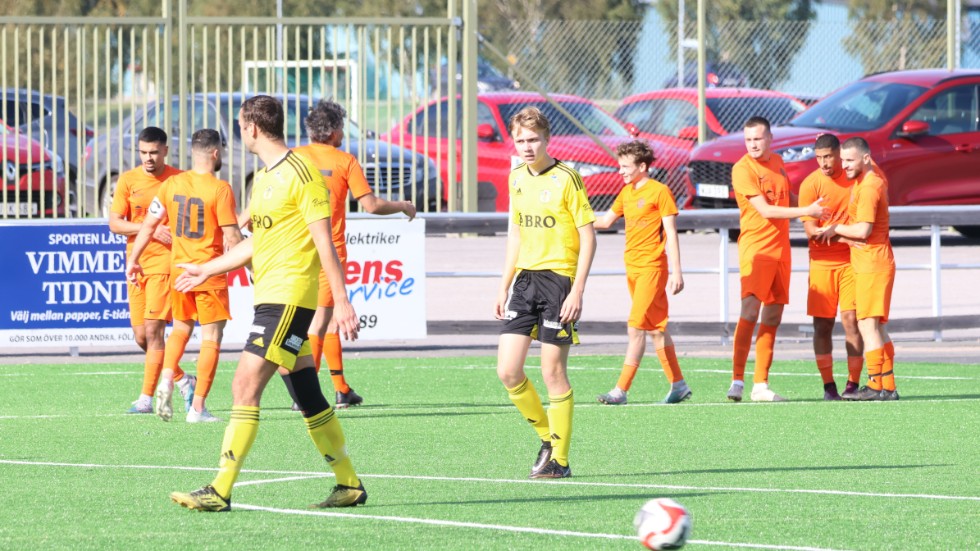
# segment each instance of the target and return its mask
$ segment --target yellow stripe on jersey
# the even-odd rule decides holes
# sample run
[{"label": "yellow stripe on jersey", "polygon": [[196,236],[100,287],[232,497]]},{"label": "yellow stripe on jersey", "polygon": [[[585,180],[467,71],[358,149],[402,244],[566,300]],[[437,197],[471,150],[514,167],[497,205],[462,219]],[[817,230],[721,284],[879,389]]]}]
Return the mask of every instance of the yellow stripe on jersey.
[{"label": "yellow stripe on jersey", "polygon": [[558,161],[555,165],[537,175],[532,175],[526,165],[522,164],[512,171],[509,178],[509,188],[511,211],[511,221],[520,228],[521,245],[517,265],[517,269],[538,270],[548,270],[574,278],[578,261],[579,245],[578,228],[595,221],[595,216],[589,203],[581,177],[577,172]]},{"label": "yellow stripe on jersey", "polygon": [[319,258],[308,227],[311,222],[330,218],[329,194],[320,174],[307,158],[288,152],[282,161],[256,172],[250,206],[253,225],[253,246],[254,304],[283,304],[315,309],[318,289]]}]

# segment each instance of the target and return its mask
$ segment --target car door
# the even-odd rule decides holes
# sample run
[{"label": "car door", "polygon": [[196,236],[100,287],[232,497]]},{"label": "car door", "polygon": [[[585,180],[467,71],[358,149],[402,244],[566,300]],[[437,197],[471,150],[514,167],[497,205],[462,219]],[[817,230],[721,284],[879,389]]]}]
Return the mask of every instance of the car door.
[{"label": "car door", "polygon": [[884,153],[886,161],[886,174],[889,180],[889,196],[892,204],[901,205],[909,204],[917,205],[961,203],[980,203],[980,188],[976,184],[977,167],[980,167],[980,129],[977,124],[980,117],[980,81],[945,88],[935,91],[922,102],[911,115],[901,122],[922,121],[929,124],[929,130],[925,135],[900,137],[901,123],[896,129]]}]

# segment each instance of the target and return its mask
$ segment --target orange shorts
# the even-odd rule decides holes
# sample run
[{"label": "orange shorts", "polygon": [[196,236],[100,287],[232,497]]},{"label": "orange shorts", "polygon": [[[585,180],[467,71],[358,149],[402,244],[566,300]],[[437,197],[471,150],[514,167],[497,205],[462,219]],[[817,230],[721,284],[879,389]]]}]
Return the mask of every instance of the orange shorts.
[{"label": "orange shorts", "polygon": [[196,320],[203,325],[231,319],[229,296],[227,288],[184,292],[172,291],[173,313],[174,319],[183,320]]},{"label": "orange shorts", "polygon": [[893,266],[890,270],[882,272],[862,273],[855,273],[856,315],[858,320],[875,317],[879,317],[882,324],[887,323],[889,317],[892,294],[895,276],[895,269]]},{"label": "orange shorts", "polygon": [[[325,272],[321,269],[319,273],[318,298],[317,303],[318,307],[332,308],[335,304],[331,289],[327,281]],[[341,259],[341,273],[346,274],[346,259]]]},{"label": "orange shorts", "polygon": [[748,262],[740,265],[741,283],[741,299],[750,296],[755,296],[764,304],[781,304],[785,305],[789,303],[789,291],[791,267],[789,262],[773,260],[752,259]]},{"label": "orange shorts", "polygon": [[633,274],[627,273],[627,282],[632,301],[628,324],[631,327],[647,331],[659,330],[665,331],[668,320],[668,303],[666,289],[669,274],[667,270],[658,270],[649,272]]},{"label": "orange shorts", "polygon": [[853,270],[849,264],[834,268],[814,266],[811,264],[809,275],[807,310],[808,316],[823,318],[835,318],[837,314],[838,304],[841,311],[855,310],[856,306],[855,297],[855,283]]},{"label": "orange shorts", "polygon": [[137,283],[128,285],[131,326],[135,327],[144,325],[145,319],[171,321],[171,305],[170,298],[171,286],[169,274],[153,274],[140,277]]}]

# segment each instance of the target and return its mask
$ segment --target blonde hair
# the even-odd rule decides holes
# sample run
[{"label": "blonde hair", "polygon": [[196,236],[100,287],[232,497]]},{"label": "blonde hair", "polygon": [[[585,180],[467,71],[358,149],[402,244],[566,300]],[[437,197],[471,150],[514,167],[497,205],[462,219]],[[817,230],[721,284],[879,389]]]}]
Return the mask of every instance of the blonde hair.
[{"label": "blonde hair", "polygon": [[539,108],[530,106],[522,109],[511,117],[508,126],[510,133],[513,134],[518,126],[527,129],[534,130],[541,134],[546,138],[550,138],[550,124],[547,118]]}]

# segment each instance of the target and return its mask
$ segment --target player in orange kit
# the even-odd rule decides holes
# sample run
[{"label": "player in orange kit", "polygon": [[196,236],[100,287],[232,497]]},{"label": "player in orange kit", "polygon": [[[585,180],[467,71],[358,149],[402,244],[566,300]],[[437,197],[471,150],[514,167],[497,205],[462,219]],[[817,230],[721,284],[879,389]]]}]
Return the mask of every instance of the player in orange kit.
[{"label": "player in orange kit", "polygon": [[889,237],[889,222],[887,181],[871,160],[869,144],[862,138],[850,138],[843,143],[841,149],[842,165],[848,177],[856,180],[848,209],[848,223],[830,225],[822,229],[819,239],[825,242],[839,235],[855,242],[851,249],[851,263],[855,276],[856,316],[865,347],[865,357],[868,373],[868,383],[854,394],[854,400],[899,400],[894,374],[894,347],[885,326],[888,320],[896,267]]},{"label": "player in orange kit", "polygon": [[848,380],[843,396],[848,399],[857,391],[863,367],[863,343],[858,327],[855,311],[854,276],[850,261],[850,248],[846,239],[839,238],[827,243],[815,239],[821,227],[845,221],[853,183],[842,166],[839,139],[831,134],[822,134],[816,140],[814,150],[818,168],[803,181],[800,188],[799,202],[806,204],[822,198],[822,204],[831,210],[830,218],[825,221],[810,217],[803,217],[804,228],[809,238],[809,251],[810,261],[807,312],[813,319],[814,332],[813,343],[817,366],[823,382],[825,400],[841,400],[833,374],[832,335],[839,304],[841,321],[845,333],[848,369]]},{"label": "player in orange kit", "polygon": [[[137,345],[146,352],[142,392],[127,413],[153,413],[152,396],[162,369],[165,345],[165,328],[171,317],[170,294],[170,253],[171,237],[169,228],[161,223],[147,244],[143,259],[144,269],[143,276],[129,284],[130,319]],[[133,245],[149,207],[159,187],[165,180],[181,171],[166,164],[168,136],[162,129],[150,126],[143,129],[137,137],[137,147],[141,165],[120,175],[114,193],[109,215],[109,229],[114,233],[127,236],[127,258],[131,258]],[[195,378],[191,376],[184,377],[178,366],[175,376],[182,394],[188,399],[195,391]]]},{"label": "player in orange kit", "polygon": [[[216,130],[202,129],[192,135],[192,169],[168,179],[160,188],[136,241],[127,268],[127,275],[133,280],[141,273],[140,259],[150,235],[161,222],[173,221],[174,237],[171,261],[174,278],[181,272],[176,266],[181,263],[204,263],[223,254],[225,247],[235,246],[242,238],[237,222],[233,193],[229,184],[216,178],[213,173],[221,168],[221,137]],[[201,323],[202,341],[197,368],[197,388],[186,418],[190,423],[219,421],[205,408],[205,401],[215,376],[223,330],[230,313],[226,276],[222,274],[211,278],[187,292],[172,292],[174,328],[167,342],[162,377],[156,392],[156,413],[167,422],[172,416],[173,371],[183,353],[197,320]]]},{"label": "player in orange kit", "polygon": [[741,281],[741,310],[734,337],[733,380],[727,395],[730,400],[741,401],[744,387],[744,372],[756,323],[761,319],[756,344],[756,359],[753,390],[750,396],[753,401],[780,401],[785,400],[769,388],[768,377],[772,361],[776,332],[780,323],[784,307],[788,303],[791,265],[789,234],[789,219],[808,216],[824,219],[830,214],[819,199],[805,207],[792,206],[798,201],[790,194],[789,181],[780,156],[771,151],[772,133],[767,119],[756,116],[748,119],[744,125],[744,140],[747,152],[732,168],[732,183],[740,213],[739,262]]}]

